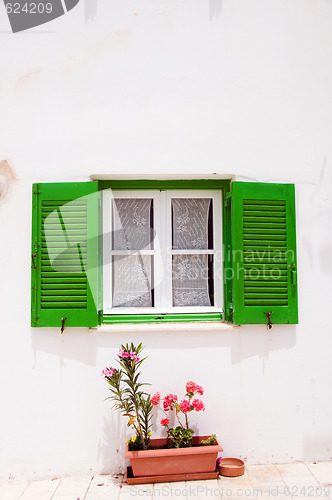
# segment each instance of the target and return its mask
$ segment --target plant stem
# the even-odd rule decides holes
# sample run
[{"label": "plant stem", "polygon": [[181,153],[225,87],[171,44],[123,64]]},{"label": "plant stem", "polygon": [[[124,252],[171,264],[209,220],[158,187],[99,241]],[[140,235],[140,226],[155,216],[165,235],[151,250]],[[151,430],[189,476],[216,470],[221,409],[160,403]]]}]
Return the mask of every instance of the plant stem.
[{"label": "plant stem", "polygon": [[184,429],[184,427],[179,417],[177,412],[176,411],[176,416],[179,423],[182,428]]},{"label": "plant stem", "polygon": [[139,433],[140,436],[142,441],[143,450],[145,450],[146,449],[145,442],[142,429],[139,420],[139,414],[137,404],[135,401],[135,409],[137,421]]},{"label": "plant stem", "polygon": [[140,422],[139,409],[138,405],[137,404],[137,395],[134,382],[133,379],[131,372],[130,374],[130,379],[132,383],[133,400],[134,400],[135,410],[137,421],[138,428],[139,434],[141,438],[143,449],[144,450],[146,449],[145,442],[144,438],[143,433]]},{"label": "plant stem", "polygon": [[[186,412],[185,415],[186,427],[187,429],[189,428],[188,421],[188,417]],[[188,395],[188,399],[190,404],[191,404],[191,400],[193,396],[194,395]]]}]

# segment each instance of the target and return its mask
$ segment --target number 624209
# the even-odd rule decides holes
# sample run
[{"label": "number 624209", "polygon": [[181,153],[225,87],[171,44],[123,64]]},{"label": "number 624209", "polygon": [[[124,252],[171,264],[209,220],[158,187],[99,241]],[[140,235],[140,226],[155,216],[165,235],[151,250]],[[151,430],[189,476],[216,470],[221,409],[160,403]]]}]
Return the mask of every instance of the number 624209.
[{"label": "number 624209", "polygon": [[41,14],[45,13],[50,14],[52,11],[52,5],[50,2],[46,3],[39,2],[39,3],[32,2],[30,3],[28,2],[22,5],[16,2],[14,3],[6,3],[6,10],[8,14],[17,14],[21,13],[32,14]]}]

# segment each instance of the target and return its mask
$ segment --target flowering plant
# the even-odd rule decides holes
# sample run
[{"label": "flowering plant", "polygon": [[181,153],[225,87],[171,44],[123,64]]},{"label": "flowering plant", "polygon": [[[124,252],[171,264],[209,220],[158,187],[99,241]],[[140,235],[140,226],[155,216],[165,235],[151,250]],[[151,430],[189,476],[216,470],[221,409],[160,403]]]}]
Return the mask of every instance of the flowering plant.
[{"label": "flowering plant", "polygon": [[[169,427],[170,422],[169,418],[163,418],[160,423],[164,427],[167,429],[168,442],[168,446],[172,448],[189,447],[192,445],[194,431],[189,427],[188,418],[188,413],[195,411],[204,411],[205,407],[202,401],[194,395],[203,395],[204,392],[202,387],[191,381],[186,384],[186,392],[184,398],[179,402],[177,395],[171,394],[166,395],[162,400],[163,402],[163,408],[166,414],[174,411],[179,424],[177,427]],[[157,406],[161,398],[159,392],[158,392],[152,396],[151,401],[152,405]],[[216,440],[215,435],[212,435],[204,444],[214,444]]]},{"label": "flowering plant", "polygon": [[139,356],[143,348],[141,343],[136,347],[132,344],[121,345],[118,355],[117,361],[120,366],[120,370],[112,367],[107,367],[103,370],[102,374],[110,386],[110,390],[112,394],[108,399],[114,400],[114,408],[120,410],[126,418],[128,416],[128,427],[132,427],[136,432],[129,442],[129,450],[149,449],[151,422],[153,408],[150,395],[143,391],[141,387],[148,384],[139,382],[139,378],[140,374],[139,369],[141,364],[146,358],[141,359]]},{"label": "flowering plant", "polygon": [[[141,372],[139,371],[142,363],[146,358],[140,358],[143,348],[141,342],[137,347],[132,343],[121,346],[116,359],[120,368],[106,367],[101,373],[110,387],[111,396],[107,398],[114,401],[113,407],[121,412],[128,419],[127,426],[134,429],[134,434],[128,442],[129,451],[150,449],[151,422],[153,407],[158,405],[161,400],[163,404],[163,409],[167,417],[162,419],[160,423],[167,431],[167,446],[171,448],[179,448],[192,446],[194,431],[189,427],[188,414],[194,411],[204,411],[205,407],[203,402],[196,396],[204,393],[202,387],[191,381],[186,383],[186,390],[184,398],[180,401],[177,395],[169,393],[162,400],[158,392],[152,396],[142,390],[142,386],[151,385],[139,381]],[[211,445],[216,444],[216,437],[213,433],[208,439],[200,442],[204,445]],[[179,425],[170,428],[170,421],[169,417],[171,412],[174,412]]]}]

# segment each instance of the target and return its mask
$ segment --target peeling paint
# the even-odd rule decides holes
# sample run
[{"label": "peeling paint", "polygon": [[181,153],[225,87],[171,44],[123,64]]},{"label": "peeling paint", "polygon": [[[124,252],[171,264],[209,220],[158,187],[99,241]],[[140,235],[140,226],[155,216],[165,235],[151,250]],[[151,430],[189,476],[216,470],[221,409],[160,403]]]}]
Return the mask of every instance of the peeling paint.
[{"label": "peeling paint", "polygon": [[42,67],[35,67],[37,68],[32,68],[27,71],[23,74],[17,79],[16,83],[18,86],[23,85],[40,74],[42,70]]},{"label": "peeling paint", "polygon": [[62,65],[62,70],[65,72],[69,72],[88,65],[95,62],[96,58],[106,53],[110,53],[114,50],[124,48],[127,44],[131,36],[131,29],[122,29],[107,36],[92,46],[79,57],[76,52],[65,59]]},{"label": "peeling paint", "polygon": [[17,182],[17,178],[13,168],[8,160],[2,160],[0,163],[0,204],[5,201],[9,200],[12,192],[13,185]]}]

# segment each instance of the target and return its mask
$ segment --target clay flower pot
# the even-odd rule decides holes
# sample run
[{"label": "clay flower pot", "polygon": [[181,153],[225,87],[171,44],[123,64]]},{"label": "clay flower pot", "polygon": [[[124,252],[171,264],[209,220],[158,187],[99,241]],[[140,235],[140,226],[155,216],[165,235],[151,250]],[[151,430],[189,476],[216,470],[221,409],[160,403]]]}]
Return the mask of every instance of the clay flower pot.
[{"label": "clay flower pot", "polygon": [[218,453],[222,451],[222,447],[219,444],[198,446],[203,439],[206,439],[210,436],[198,436],[193,439],[193,446],[186,448],[159,448],[166,445],[168,439],[151,439],[150,444],[153,449],[136,451],[128,451],[128,446],[125,457],[130,459],[131,464],[134,477],[178,475],[198,473],[207,473],[216,471],[216,461]]}]

